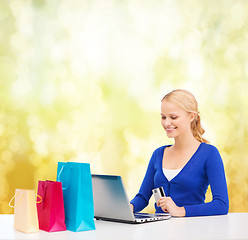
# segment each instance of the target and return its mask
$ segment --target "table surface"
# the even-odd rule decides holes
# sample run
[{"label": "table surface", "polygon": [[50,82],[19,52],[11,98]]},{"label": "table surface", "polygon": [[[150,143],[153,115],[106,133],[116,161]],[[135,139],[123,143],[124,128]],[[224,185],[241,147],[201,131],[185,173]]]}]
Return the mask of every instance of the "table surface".
[{"label": "table surface", "polygon": [[0,239],[68,239],[95,240],[99,239],[103,240],[134,239],[182,239],[248,239],[248,213],[229,213],[228,215],[220,216],[197,217],[183,218],[172,218],[168,220],[156,222],[140,224],[130,224],[111,222],[96,220],[96,230],[81,232],[77,232],[65,231],[49,233],[41,230],[39,232],[26,234],[15,230],[13,226],[14,224],[14,216],[11,214],[0,214]]}]

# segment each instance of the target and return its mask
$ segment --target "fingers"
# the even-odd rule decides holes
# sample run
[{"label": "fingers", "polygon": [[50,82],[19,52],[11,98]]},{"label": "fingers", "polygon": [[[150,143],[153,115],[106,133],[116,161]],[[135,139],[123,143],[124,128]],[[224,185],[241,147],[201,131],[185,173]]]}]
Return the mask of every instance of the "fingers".
[{"label": "fingers", "polygon": [[166,201],[165,202],[161,202],[159,206],[160,208],[161,206],[161,209],[165,212],[169,211],[168,210],[168,205]]},{"label": "fingers", "polygon": [[169,197],[162,197],[162,199],[161,197],[157,203],[157,206],[160,207],[161,207],[161,208],[164,212],[168,212],[169,211],[170,201],[171,203],[171,198]]},{"label": "fingers", "polygon": [[157,203],[157,206],[160,207],[161,203],[162,201],[163,203],[163,197],[159,199]]},{"label": "fingers", "polygon": [[167,205],[165,204],[161,204],[160,206],[161,208],[164,212],[168,212]]},{"label": "fingers", "polygon": [[161,208],[164,212],[168,212],[172,215],[170,216],[183,217],[187,214],[184,207],[178,207],[172,199],[171,197],[164,197],[160,198],[157,204],[158,207],[162,207]]},{"label": "fingers", "polygon": [[130,203],[130,204],[132,211],[134,211],[134,207],[133,204]]},{"label": "fingers", "polygon": [[157,205],[158,207],[162,204],[167,202],[170,201],[171,198],[169,197],[162,197],[158,200]]}]

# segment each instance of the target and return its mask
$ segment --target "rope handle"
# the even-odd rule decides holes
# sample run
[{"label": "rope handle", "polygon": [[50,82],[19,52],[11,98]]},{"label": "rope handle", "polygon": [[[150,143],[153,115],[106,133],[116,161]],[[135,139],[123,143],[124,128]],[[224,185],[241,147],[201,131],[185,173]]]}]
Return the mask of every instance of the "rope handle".
[{"label": "rope handle", "polygon": [[[11,199],[9,203],[9,207],[10,207],[14,208],[15,206],[16,205],[11,205],[12,200],[13,201],[17,194],[15,195],[11,198]],[[23,196],[23,193],[19,202],[16,206],[16,207],[19,206],[22,200]]]},{"label": "rope handle", "polygon": [[42,197],[40,195],[36,194],[35,195],[39,198],[41,199],[37,202],[37,199],[36,202],[38,204],[42,202]]},{"label": "rope handle", "polygon": [[[62,166],[58,174],[57,181],[62,182],[63,174],[64,170],[69,167],[70,170],[70,174],[69,178],[71,177],[72,171],[72,166],[68,166],[68,162],[63,165]],[[66,190],[68,189],[70,185],[70,180],[68,184],[68,185],[63,187],[63,182],[62,185],[62,190]]]},{"label": "rope handle", "polygon": [[[18,193],[12,197],[9,203],[9,207],[13,208],[19,206],[22,200],[24,195],[22,194],[20,201],[16,204],[18,205],[11,205],[12,202]],[[41,203],[42,201],[42,200],[41,196],[40,196],[36,194],[35,195],[39,198],[41,199],[37,202],[36,200],[36,203]]]}]

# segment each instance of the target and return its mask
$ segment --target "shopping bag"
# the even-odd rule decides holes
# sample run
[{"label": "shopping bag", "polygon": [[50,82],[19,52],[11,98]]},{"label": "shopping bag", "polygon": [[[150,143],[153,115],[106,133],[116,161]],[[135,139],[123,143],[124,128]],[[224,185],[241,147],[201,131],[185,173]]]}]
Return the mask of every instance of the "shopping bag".
[{"label": "shopping bag", "polygon": [[[9,205],[9,206],[14,208],[14,228],[19,231],[21,231],[25,233],[31,233],[39,231],[38,219],[37,214],[36,199],[35,195],[34,190],[20,189],[16,189],[15,192],[15,196],[10,200]],[[41,197],[37,195],[40,199],[37,203],[39,203],[42,201]],[[11,205],[14,198],[15,200],[15,205]]]},{"label": "shopping bag", "polygon": [[93,230],[95,229],[94,214],[94,206],[93,199],[92,184],[90,168],[90,164],[86,163],[67,162],[67,163],[62,162],[58,162],[57,175],[57,181],[62,182],[62,186],[64,199],[65,217],[66,229],[75,232],[80,231]]},{"label": "shopping bag", "polygon": [[38,190],[37,194],[43,199],[42,203],[38,204],[37,205],[38,216],[39,224],[39,229],[50,232],[61,231],[67,230],[66,229],[65,221],[64,206],[63,195],[61,182],[49,181],[39,181],[38,184]]}]

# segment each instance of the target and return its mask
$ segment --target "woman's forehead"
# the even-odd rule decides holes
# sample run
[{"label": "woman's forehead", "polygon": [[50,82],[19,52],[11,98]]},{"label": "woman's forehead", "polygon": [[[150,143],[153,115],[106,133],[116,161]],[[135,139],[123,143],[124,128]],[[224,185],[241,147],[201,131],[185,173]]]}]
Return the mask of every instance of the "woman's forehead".
[{"label": "woman's forehead", "polygon": [[161,114],[169,114],[173,115],[171,114],[176,114],[184,112],[187,112],[181,108],[177,105],[171,102],[167,101],[163,101],[161,105]]}]

